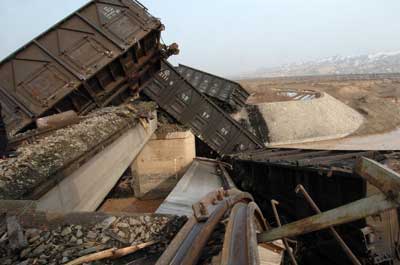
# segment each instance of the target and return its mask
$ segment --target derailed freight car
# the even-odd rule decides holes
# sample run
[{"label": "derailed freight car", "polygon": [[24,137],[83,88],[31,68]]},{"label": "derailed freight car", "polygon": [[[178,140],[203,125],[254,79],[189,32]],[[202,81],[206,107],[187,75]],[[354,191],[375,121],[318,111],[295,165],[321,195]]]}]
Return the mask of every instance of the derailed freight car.
[{"label": "derailed freight car", "polygon": [[163,29],[161,22],[149,14],[144,6],[137,1],[127,0],[96,0],[90,2],[36,38],[0,63],[0,102],[3,106],[5,121],[9,135],[13,135],[21,131],[34,127],[35,120],[40,117],[71,110],[83,114],[96,107],[106,106],[114,101],[123,101],[132,90],[137,88],[159,70],[160,64],[160,33]]},{"label": "derailed freight car", "polygon": [[162,108],[181,123],[191,128],[194,134],[210,146],[213,150],[222,155],[230,154],[247,150],[254,150],[264,147],[263,143],[256,137],[248,131],[240,126],[237,122],[215,104],[207,97],[202,94],[198,89],[194,87],[182,76],[178,72],[174,67],[167,62],[163,60],[160,72],[144,86],[143,92],[153,100],[157,102]]},{"label": "derailed freight car", "polygon": [[[356,173],[355,166],[359,158],[366,157],[382,163],[395,170],[399,170],[399,151],[344,151],[322,150],[280,149],[267,149],[259,151],[242,153],[225,158],[233,165],[231,175],[236,185],[241,189],[250,192],[268,220],[274,220],[275,216],[271,204],[271,199],[280,201],[279,215],[283,222],[290,223],[314,215],[315,211],[304,196],[297,194],[299,184],[305,187],[311,197],[323,212],[354,202],[377,193],[378,189],[374,187]],[[399,244],[398,232],[399,210],[390,210],[371,217],[335,227],[353,253],[365,264],[397,264],[400,259],[396,254]],[[317,232],[309,233],[297,237],[299,249],[297,255],[300,264],[352,264],[341,247],[328,230],[322,230]]]},{"label": "derailed freight car", "polygon": [[241,85],[235,82],[191,67],[181,64],[177,67],[177,71],[196,88],[201,92],[212,98],[217,100],[224,105],[224,109],[228,109],[232,112],[240,111],[244,106],[247,100],[250,95]]}]

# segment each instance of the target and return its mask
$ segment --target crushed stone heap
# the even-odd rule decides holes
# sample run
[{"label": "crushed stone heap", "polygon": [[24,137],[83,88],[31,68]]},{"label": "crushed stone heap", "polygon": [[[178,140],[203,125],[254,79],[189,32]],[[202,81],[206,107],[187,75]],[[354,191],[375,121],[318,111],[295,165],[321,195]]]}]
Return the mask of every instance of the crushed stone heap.
[{"label": "crushed stone heap", "polygon": [[[131,259],[141,258],[145,255],[155,255],[164,251],[166,247],[187,219],[169,216],[162,216],[144,215],[142,216],[111,216],[96,224],[78,224],[60,225],[53,227],[42,225],[44,228],[21,228],[23,238],[22,243],[16,248],[11,244],[9,239],[12,235],[7,229],[11,223],[16,223],[21,226],[13,215],[3,219],[0,228],[5,235],[0,242],[0,263],[4,265],[19,264],[48,264],[53,265],[66,263],[77,258],[101,251],[113,248],[118,249],[137,245],[143,243],[154,242],[154,244],[128,258]],[[112,261],[104,259],[94,264],[117,264],[116,261]]]},{"label": "crushed stone heap", "polygon": [[142,102],[134,105],[125,105],[118,107],[111,107],[98,110],[82,118],[79,123],[51,132],[50,134],[30,144],[19,146],[16,151],[16,156],[5,160],[0,160],[0,199],[14,200],[25,199],[29,199],[29,193],[49,179],[71,163],[114,135],[122,132],[136,125],[140,118],[150,118],[151,114],[156,108],[156,104],[149,102]]}]

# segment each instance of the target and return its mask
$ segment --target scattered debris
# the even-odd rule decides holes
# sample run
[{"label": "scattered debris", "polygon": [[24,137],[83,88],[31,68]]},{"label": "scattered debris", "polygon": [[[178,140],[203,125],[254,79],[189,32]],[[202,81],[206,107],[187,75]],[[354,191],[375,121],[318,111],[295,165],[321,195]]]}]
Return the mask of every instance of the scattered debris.
[{"label": "scattered debris", "polygon": [[[92,253],[97,260],[107,258],[118,258],[132,253],[145,247],[147,253],[161,253],[169,243],[169,242],[185,221],[185,218],[153,216],[123,217],[118,217],[112,216],[97,224],[92,226],[84,225],[68,225],[58,226],[54,228],[30,228],[22,229],[15,216],[7,217],[8,227],[12,226],[14,229],[8,229],[8,239],[0,241],[0,264],[9,264],[82,264],[82,261],[89,262],[88,258],[94,261]],[[16,246],[14,236],[18,234],[18,244]],[[105,259],[103,264],[112,264]]]},{"label": "scattered debris", "polygon": [[107,259],[117,259],[131,254],[145,248],[155,244],[157,243],[155,241],[151,241],[149,242],[143,243],[133,246],[122,248],[121,249],[113,248],[99,252],[87,255],[76,259],[72,261],[67,263],[66,265],[78,265],[90,262],[102,260]]}]

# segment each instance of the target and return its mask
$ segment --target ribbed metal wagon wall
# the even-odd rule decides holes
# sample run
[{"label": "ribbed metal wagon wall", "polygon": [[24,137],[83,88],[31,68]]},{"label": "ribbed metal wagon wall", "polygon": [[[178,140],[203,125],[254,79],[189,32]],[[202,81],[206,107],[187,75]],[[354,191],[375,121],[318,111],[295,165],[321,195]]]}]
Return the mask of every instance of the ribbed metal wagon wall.
[{"label": "ribbed metal wagon wall", "polygon": [[155,101],[166,111],[180,122],[185,125],[189,126],[196,135],[213,149],[220,154],[229,154],[247,150],[252,150],[264,147],[259,139],[243,128],[234,120],[207,97],[194,87],[183,77],[178,73],[174,67],[167,62],[163,60],[161,70],[149,83],[144,86],[143,90],[149,97]]},{"label": "ribbed metal wagon wall", "polygon": [[8,133],[12,135],[24,129],[31,128],[36,119],[42,116],[70,110],[74,110],[80,113],[85,113],[97,106],[104,106],[143,83],[159,70],[160,65],[159,42],[162,25],[159,20],[151,16],[140,2],[129,0],[98,0],[90,2],[26,45],[0,63],[0,101],[3,107]]},{"label": "ribbed metal wagon wall", "polygon": [[240,110],[245,104],[250,94],[239,84],[230,80],[210,74],[200,70],[181,64],[177,67],[177,71],[196,88],[203,93],[224,103],[229,105],[234,111]]}]

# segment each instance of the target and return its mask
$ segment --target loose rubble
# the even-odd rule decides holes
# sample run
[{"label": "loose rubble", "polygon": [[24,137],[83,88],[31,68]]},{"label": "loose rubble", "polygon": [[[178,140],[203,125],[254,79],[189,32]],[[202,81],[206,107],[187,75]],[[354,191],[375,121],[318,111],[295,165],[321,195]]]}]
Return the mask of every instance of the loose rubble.
[{"label": "loose rubble", "polygon": [[[159,242],[145,250],[146,254],[153,253],[159,253],[163,251],[172,238],[185,222],[186,218],[158,216],[120,217],[112,216],[93,226],[73,225],[59,226],[53,229],[35,228],[23,229],[24,236],[27,241],[27,245],[23,246],[19,249],[11,249],[8,237],[8,231],[5,232],[3,227],[0,242],[0,264],[6,265],[19,264],[49,264],[51,265],[64,264],[79,257],[111,248],[121,248],[151,241]],[[93,263],[94,264],[119,264],[106,260]]]},{"label": "loose rubble", "polygon": [[61,169],[100,144],[116,133],[120,133],[130,126],[134,126],[137,122],[138,118],[148,114],[150,110],[154,110],[156,106],[152,103],[148,103],[144,102],[137,105],[128,105],[117,107],[110,107],[99,110],[83,118],[81,122],[53,132],[49,135],[37,140],[31,144],[20,146],[16,151],[16,156],[5,160],[0,160],[0,199],[25,199],[29,192],[47,180]]}]

